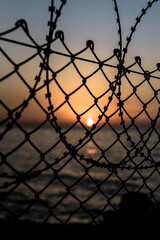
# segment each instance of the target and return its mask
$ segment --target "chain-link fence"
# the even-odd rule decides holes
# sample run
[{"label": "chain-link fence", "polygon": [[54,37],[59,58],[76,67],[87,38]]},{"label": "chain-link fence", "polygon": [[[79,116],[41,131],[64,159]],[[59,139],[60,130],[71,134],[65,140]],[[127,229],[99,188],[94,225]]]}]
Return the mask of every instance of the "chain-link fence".
[{"label": "chain-link fence", "polygon": [[[112,1],[115,10],[118,26],[119,47],[113,50],[113,55],[102,61],[98,57],[94,49],[94,42],[90,40],[86,41],[86,46],[80,52],[72,53],[65,43],[65,37],[63,31],[55,31],[57,23],[63,8],[67,1],[61,0],[59,8],[55,8],[53,0],[49,5],[50,19],[48,23],[49,29],[45,44],[40,45],[32,38],[26,21],[22,19],[17,21],[14,27],[0,34],[1,46],[1,55],[3,70],[1,80],[1,90],[9,94],[2,95],[0,103],[1,115],[0,154],[1,158],[0,167],[0,219],[7,219],[37,221],[44,223],[68,223],[77,222],[99,224],[103,212],[111,209],[117,211],[122,194],[133,192],[141,192],[146,194],[155,202],[159,201],[160,180],[159,171],[160,162],[159,157],[160,133],[159,122],[160,110],[159,106],[160,102],[159,97],[160,63],[158,63],[152,71],[145,70],[140,57],[136,56],[134,62],[128,66],[125,60],[129,46],[138,24],[151,7],[156,4],[157,0],[149,1],[147,5],[136,19],[135,25],[131,27],[130,34],[127,38],[125,47],[122,46],[122,34],[119,13],[116,0]],[[14,49],[21,52],[21,49],[27,49],[18,60],[14,60],[15,54],[7,49]],[[15,38],[21,30],[26,39],[22,41]],[[94,112],[95,118],[86,124],[87,116],[92,116]],[[15,101],[10,101],[13,90],[16,97]],[[30,118],[37,120],[31,124]],[[15,84],[17,89],[22,89],[15,92]]]}]

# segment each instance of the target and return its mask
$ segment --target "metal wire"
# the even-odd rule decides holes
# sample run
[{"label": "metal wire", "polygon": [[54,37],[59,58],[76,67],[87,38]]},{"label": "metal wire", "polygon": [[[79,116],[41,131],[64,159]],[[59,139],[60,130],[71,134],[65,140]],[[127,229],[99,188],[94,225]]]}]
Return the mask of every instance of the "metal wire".
[{"label": "metal wire", "polygon": [[[124,188],[128,193],[127,183],[136,172],[143,182],[138,191],[144,186],[148,189],[155,201],[154,192],[159,188],[159,184],[153,191],[146,182],[155,172],[159,174],[160,161],[155,160],[153,151],[157,149],[159,145],[159,135],[158,126],[160,114],[160,108],[158,108],[156,113],[153,118],[148,109],[149,103],[155,103],[159,106],[160,103],[158,95],[160,89],[154,86],[154,81],[159,80],[160,63],[157,64],[153,71],[144,70],[140,56],[136,56],[134,62],[128,66],[125,61],[130,43],[139,23],[143,17],[158,0],[149,1],[146,7],[136,19],[135,25],[131,29],[130,34],[127,38],[125,47],[123,48],[120,16],[116,0],[113,0],[117,21],[119,38],[118,42],[119,48],[113,50],[113,55],[102,61],[98,57],[94,49],[94,42],[90,40],[86,41],[86,46],[80,51],[73,54],[66,44],[64,32],[55,30],[63,8],[67,1],[61,0],[59,9],[55,8],[53,0],[51,0],[51,4],[49,8],[50,15],[50,19],[48,23],[49,29],[45,44],[40,45],[32,38],[26,21],[22,19],[18,20],[13,28],[0,34],[0,40],[4,43],[10,43],[17,46],[23,46],[35,50],[34,54],[17,64],[2,48],[0,49],[3,56],[12,66],[14,69],[1,78],[1,84],[11,77],[16,74],[23,84],[29,93],[28,97],[13,108],[8,107],[6,102],[2,100],[0,102],[1,108],[7,112],[7,117],[0,122],[2,129],[0,136],[2,142],[15,126],[23,134],[24,138],[16,147],[6,153],[0,151],[1,160],[0,164],[1,170],[0,177],[2,181],[0,188],[2,192],[0,196],[0,207],[6,212],[14,218],[19,219],[28,212],[37,201],[47,209],[49,215],[42,221],[46,223],[51,216],[60,223],[67,223],[81,208],[90,218],[92,223],[97,223],[97,217],[110,206],[115,209],[112,200]],[[8,159],[23,147],[27,142],[39,156],[39,160],[27,172],[20,172]],[[13,213],[10,209],[5,206],[4,202],[21,184],[33,193],[34,199],[28,203],[27,207],[17,214]],[[30,104],[32,100],[35,102],[45,117],[44,121],[30,131],[27,131],[19,121]],[[45,152],[32,141],[32,136],[39,131],[47,123],[53,129],[59,139]],[[81,80],[81,84],[69,93],[66,92],[57,77],[70,66],[72,66]],[[47,189],[57,180],[66,190],[66,192],[55,205],[50,205],[41,197],[43,193]],[[67,184],[61,177],[61,172],[66,165],[75,160],[83,170],[83,174],[72,184]],[[79,90],[85,90],[89,96],[93,99],[93,104],[79,114],[75,107],[70,100]],[[21,73],[20,69],[36,57],[40,59],[39,71],[35,78],[33,86],[30,85]],[[65,221],[60,218],[54,211],[63,201],[69,194],[79,206],[73,210]],[[95,184],[95,191],[83,201],[73,191],[74,187],[80,183],[86,177]],[[97,97],[91,90],[87,84],[88,80],[96,75],[97,73],[101,73],[109,87]],[[64,130],[61,126],[57,113],[62,107],[67,105],[75,117],[76,121]],[[94,217],[85,204],[91,200],[98,193],[102,194],[106,200],[106,203],[100,211]],[[95,137],[103,131],[107,126],[116,137],[114,141],[102,148]],[[121,185],[112,196],[107,195],[101,188],[103,184],[110,180],[112,175],[116,176]],[[52,179],[40,190],[36,191],[28,181],[38,178],[48,172],[52,172]],[[86,114],[95,107],[99,112],[98,118],[91,128],[87,128],[82,119]],[[68,139],[67,134],[72,131],[76,126],[80,126],[85,134],[77,143],[71,143]],[[97,159],[93,157],[82,154],[82,150],[89,142],[93,143],[96,147],[100,155]],[[84,76],[77,65],[77,61],[94,64],[96,69],[88,76]],[[17,31],[18,29],[22,30],[30,41],[30,44],[5,37],[6,35]],[[54,93],[50,87],[53,82],[64,96],[64,101],[55,108],[53,98]],[[127,107],[127,103],[131,100],[134,95],[141,106],[141,110],[133,117]],[[125,152],[118,162],[112,161],[109,157],[109,151],[117,144],[119,144],[119,151]],[[68,60],[60,69],[56,70],[53,68],[50,60],[52,56],[61,56]],[[94,168],[100,168],[107,172],[107,177],[100,182],[96,181],[90,172]],[[145,102],[138,92],[146,83],[149,87],[153,94],[151,98]],[[60,156],[56,156],[50,163],[46,157],[62,143],[65,151]],[[143,132],[137,121],[144,113],[149,123],[147,129]],[[47,101],[47,109],[42,105],[37,96],[37,94],[45,89],[45,97]],[[118,71],[112,81],[105,72],[105,67]],[[124,81],[128,84],[132,90],[125,98],[122,95],[124,88]],[[122,131],[118,131],[111,119],[118,115],[119,119],[119,125]],[[60,42],[65,51],[57,51],[52,46],[55,42]],[[108,110],[112,104],[113,100],[117,102],[116,108],[110,115]],[[136,85],[131,78],[132,73],[137,77],[141,76],[141,80]],[[93,55],[93,59],[87,59],[81,55],[88,51]],[[99,103],[105,95],[108,100],[105,106],[101,107]],[[124,181],[121,175],[123,171],[132,173]],[[154,145],[150,147],[150,142],[153,135],[156,136],[157,140]],[[148,177],[144,177],[141,172],[149,169],[151,172]],[[139,138],[135,140],[131,133],[133,127]],[[45,75],[45,82],[41,81]],[[116,64],[110,62],[113,59]]]}]

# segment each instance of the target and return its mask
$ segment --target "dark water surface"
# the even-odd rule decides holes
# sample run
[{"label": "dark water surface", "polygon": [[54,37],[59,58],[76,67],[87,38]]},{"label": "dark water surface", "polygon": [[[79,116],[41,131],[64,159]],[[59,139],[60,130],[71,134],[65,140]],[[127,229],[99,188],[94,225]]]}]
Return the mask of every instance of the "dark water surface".
[{"label": "dark water surface", "polygon": [[[97,222],[101,221],[101,212],[118,207],[122,195],[128,191],[140,191],[148,195],[153,195],[154,199],[160,200],[160,191],[159,187],[160,178],[158,170],[152,169],[146,169],[137,171],[131,170],[120,170],[116,173],[112,173],[106,169],[99,168],[95,166],[89,166],[83,161],[72,159],[68,156],[63,159],[61,158],[67,150],[63,144],[58,142],[60,137],[52,130],[48,128],[41,128],[38,132],[31,134],[29,139],[31,142],[25,140],[25,134],[21,132],[18,128],[14,128],[7,133],[0,143],[0,147],[2,154],[7,156],[6,160],[7,164],[1,164],[0,169],[1,178],[0,189],[0,218],[11,218],[16,215],[21,220],[26,220],[39,222],[56,223],[64,222],[73,223],[82,223]],[[95,135],[95,140],[99,147],[104,150],[114,142],[116,138],[116,134],[109,129]],[[112,148],[107,151],[107,157],[110,161],[115,163],[125,156],[126,151],[118,141]],[[90,141],[78,152],[94,159],[98,159],[101,153],[93,141]],[[157,143],[157,133],[153,133],[147,143],[147,148],[143,151],[153,148],[152,155],[155,161],[159,161],[159,153],[160,147]],[[70,142],[75,145],[85,135],[84,131],[79,128],[76,128],[66,135]],[[27,172],[32,173],[37,170],[35,177],[33,175],[21,182],[16,181],[18,175]],[[137,133],[131,129],[130,134],[138,143],[139,137]],[[47,170],[45,165],[54,163],[57,158],[62,159]],[[129,148],[129,144],[126,137],[122,135],[121,138],[123,143]],[[26,131],[31,132],[31,128],[26,128]],[[147,133],[143,138],[147,138]],[[15,147],[18,150],[14,151]]]}]

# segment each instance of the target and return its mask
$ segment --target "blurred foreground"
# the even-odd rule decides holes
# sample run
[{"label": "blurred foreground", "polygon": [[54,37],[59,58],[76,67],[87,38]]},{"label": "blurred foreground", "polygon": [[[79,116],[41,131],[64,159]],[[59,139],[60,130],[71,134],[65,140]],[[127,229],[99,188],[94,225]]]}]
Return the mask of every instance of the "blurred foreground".
[{"label": "blurred foreground", "polygon": [[78,238],[87,239],[97,238],[119,240],[160,240],[159,228],[160,206],[160,202],[152,202],[146,195],[139,193],[129,193],[122,196],[120,206],[120,210],[116,212],[112,211],[106,211],[103,216],[103,220],[100,224],[96,226],[84,224],[78,224],[60,225],[42,224],[25,221],[18,222],[14,222],[7,220],[1,220],[0,225],[1,239],[40,239],[54,239],[56,236],[58,240],[64,238],[69,239],[74,239]]}]

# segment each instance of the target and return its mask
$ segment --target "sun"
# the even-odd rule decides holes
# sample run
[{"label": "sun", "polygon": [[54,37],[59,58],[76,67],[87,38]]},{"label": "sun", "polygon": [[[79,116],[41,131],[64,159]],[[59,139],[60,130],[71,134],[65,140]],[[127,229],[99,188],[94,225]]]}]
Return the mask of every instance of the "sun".
[{"label": "sun", "polygon": [[91,119],[88,119],[86,123],[87,123],[88,126],[92,126],[94,123],[95,122]]}]

